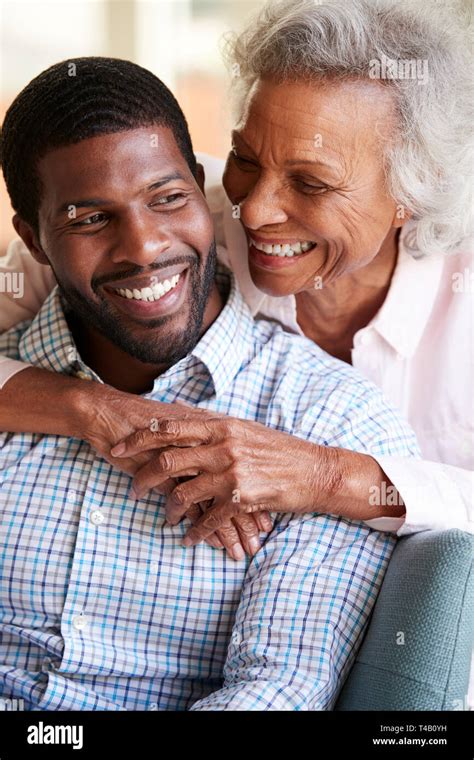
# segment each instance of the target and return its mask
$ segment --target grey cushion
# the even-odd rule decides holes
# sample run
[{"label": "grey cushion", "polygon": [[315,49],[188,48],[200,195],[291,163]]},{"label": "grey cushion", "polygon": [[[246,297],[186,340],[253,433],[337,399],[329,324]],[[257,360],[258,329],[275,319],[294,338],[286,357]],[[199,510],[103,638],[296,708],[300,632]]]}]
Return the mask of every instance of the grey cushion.
[{"label": "grey cushion", "polygon": [[426,531],[400,539],[391,558],[364,641],[335,706],[335,710],[465,710],[474,633],[474,575],[473,570],[474,536],[459,530],[433,532]]}]

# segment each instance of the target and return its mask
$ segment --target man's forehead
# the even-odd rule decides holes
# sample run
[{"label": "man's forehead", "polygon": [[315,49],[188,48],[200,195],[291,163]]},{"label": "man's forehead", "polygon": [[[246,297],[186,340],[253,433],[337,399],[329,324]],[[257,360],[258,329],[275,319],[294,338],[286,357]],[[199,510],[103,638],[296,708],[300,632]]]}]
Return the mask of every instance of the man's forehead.
[{"label": "man's forehead", "polygon": [[155,176],[157,172],[164,175],[179,171],[188,173],[189,169],[171,130],[163,126],[153,125],[148,127],[99,135],[85,139],[73,144],[52,149],[39,161],[38,168],[40,176],[46,185],[52,184],[66,188],[71,185],[75,187],[90,181],[100,180],[102,184],[119,179],[121,184],[138,179],[146,182],[146,176]]}]

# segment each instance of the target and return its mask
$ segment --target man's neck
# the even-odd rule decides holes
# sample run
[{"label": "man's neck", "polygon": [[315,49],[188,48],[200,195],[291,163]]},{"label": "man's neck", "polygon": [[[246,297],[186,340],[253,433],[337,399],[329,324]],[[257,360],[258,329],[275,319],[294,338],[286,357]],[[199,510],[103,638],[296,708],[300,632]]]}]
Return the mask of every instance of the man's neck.
[{"label": "man's neck", "polygon": [[[171,364],[149,364],[140,361],[121,349],[100,333],[76,318],[68,318],[70,328],[82,359],[104,382],[120,390],[136,394],[146,393],[152,390],[155,379],[169,368]],[[206,306],[199,338],[201,338],[218,316],[223,308],[223,299],[214,281]]]},{"label": "man's neck", "polygon": [[320,290],[306,291],[296,295],[298,323],[306,336],[311,339],[331,355],[351,364],[351,352],[355,333],[364,327],[371,321],[382,305],[388,292],[397,260],[398,238],[394,231],[384,242],[379,253],[368,265],[341,277]]}]

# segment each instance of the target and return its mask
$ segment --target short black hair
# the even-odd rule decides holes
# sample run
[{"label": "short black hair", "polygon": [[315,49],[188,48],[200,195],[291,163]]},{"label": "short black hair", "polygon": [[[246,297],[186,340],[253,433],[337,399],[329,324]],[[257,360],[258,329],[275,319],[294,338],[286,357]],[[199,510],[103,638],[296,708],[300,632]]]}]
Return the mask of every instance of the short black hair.
[{"label": "short black hair", "polygon": [[175,97],[159,78],[149,71],[129,61],[103,57],[83,57],[55,64],[34,78],[19,94],[6,112],[0,140],[0,152],[2,168],[13,209],[38,232],[38,213],[41,197],[41,186],[37,170],[38,161],[51,149],[72,144],[91,137],[154,125],[167,127],[172,130],[177,144],[192,173],[196,178],[196,161],[186,119]]}]

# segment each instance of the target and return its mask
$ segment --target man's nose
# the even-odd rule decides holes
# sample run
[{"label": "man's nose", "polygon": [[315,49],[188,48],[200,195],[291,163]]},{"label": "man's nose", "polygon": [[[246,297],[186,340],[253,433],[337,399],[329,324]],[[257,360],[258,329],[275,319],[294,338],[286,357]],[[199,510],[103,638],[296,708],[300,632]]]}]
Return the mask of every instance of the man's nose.
[{"label": "man's nose", "polygon": [[130,215],[120,223],[117,232],[117,240],[111,253],[112,260],[116,263],[129,262],[143,267],[151,264],[163,253],[171,247],[170,236],[164,224],[159,224],[156,218],[145,219],[137,215]]},{"label": "man's nose", "polygon": [[244,197],[240,199],[240,219],[246,228],[256,230],[266,226],[280,224],[284,223],[288,220],[288,216],[284,206],[282,194],[285,190],[278,186],[276,182],[265,178],[263,172],[257,181]]}]

